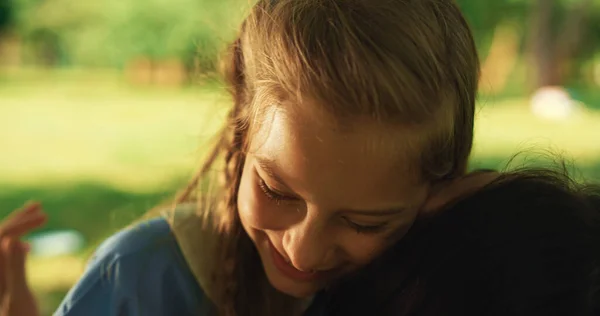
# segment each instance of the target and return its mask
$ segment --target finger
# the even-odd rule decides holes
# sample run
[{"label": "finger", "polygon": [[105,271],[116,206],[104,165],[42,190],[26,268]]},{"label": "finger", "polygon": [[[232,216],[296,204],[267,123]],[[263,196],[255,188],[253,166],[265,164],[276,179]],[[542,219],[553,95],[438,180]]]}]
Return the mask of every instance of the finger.
[{"label": "finger", "polygon": [[31,245],[28,243],[20,240],[19,245],[22,251],[26,254],[28,254],[31,250]]},{"label": "finger", "polygon": [[5,253],[4,262],[4,274],[6,277],[6,287],[2,305],[2,315],[11,316],[35,316],[39,315],[39,311],[33,295],[29,288],[27,283],[25,262],[28,246],[16,239],[10,238],[6,238],[0,245],[0,249]]},{"label": "finger", "polygon": [[1,226],[6,227],[18,223],[24,219],[25,219],[40,213],[42,208],[41,209],[41,204],[37,203],[26,203],[25,206],[14,211],[2,221]]},{"label": "finger", "polygon": [[3,226],[5,222],[6,223],[10,223],[27,217],[34,213],[40,212],[42,209],[41,203],[37,202],[27,202],[24,206],[14,211],[3,221]]},{"label": "finger", "polygon": [[5,270],[5,260],[4,248],[0,238],[0,303],[1,305],[4,300],[4,299],[6,292],[6,282],[7,274]]},{"label": "finger", "polygon": [[31,212],[42,209],[42,206],[40,202],[36,201],[27,201],[20,209],[20,211],[27,213],[27,212]]},{"label": "finger", "polygon": [[5,255],[4,259],[6,282],[6,294],[16,297],[23,294],[27,291],[26,271],[25,267],[26,251],[18,240],[10,238],[6,238],[2,244]]},{"label": "finger", "polygon": [[31,230],[39,227],[46,222],[47,216],[42,211],[40,203],[32,203],[21,209],[12,213],[11,215],[0,224],[0,236],[20,236]]},{"label": "finger", "polygon": [[47,215],[41,213],[20,220],[16,222],[13,222],[3,227],[0,232],[0,238],[7,237],[15,237],[17,238],[33,230],[42,226],[46,223],[47,219]]},{"label": "finger", "polygon": [[[36,202],[28,202],[20,209],[14,212],[0,224],[0,302],[5,298],[7,283],[7,279],[8,275],[5,262],[7,260],[8,256],[2,243],[4,238],[7,236],[19,237],[27,232],[44,224],[46,220],[46,215],[41,212],[41,204]],[[27,250],[27,247],[22,249]]]}]

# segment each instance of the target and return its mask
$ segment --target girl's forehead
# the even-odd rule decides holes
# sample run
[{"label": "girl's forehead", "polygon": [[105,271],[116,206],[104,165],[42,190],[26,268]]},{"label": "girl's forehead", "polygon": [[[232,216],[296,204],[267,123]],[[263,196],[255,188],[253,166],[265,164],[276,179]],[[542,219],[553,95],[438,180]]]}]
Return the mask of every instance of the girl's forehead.
[{"label": "girl's forehead", "polygon": [[[398,201],[406,199],[399,192],[408,192],[410,187],[421,183],[417,172],[418,166],[413,162],[415,155],[411,154],[410,141],[414,136],[375,122],[366,122],[356,125],[352,130],[344,131],[333,129],[322,121],[308,120],[304,117],[291,117],[285,112],[275,112],[271,118],[266,120],[258,129],[251,139],[250,153],[256,157],[265,158],[290,182],[308,194],[317,194],[324,200],[334,201],[344,199],[348,200],[347,196],[351,195],[356,198],[354,204],[366,207],[385,207],[389,204],[396,206]],[[372,205],[378,201],[384,201],[382,205]]]},{"label": "girl's forehead", "polygon": [[286,148],[293,144],[297,147],[299,153],[303,152],[308,155],[313,151],[317,153],[325,149],[335,148],[332,153],[343,161],[347,153],[359,154],[383,160],[405,158],[404,156],[414,156],[410,152],[423,137],[423,133],[417,129],[395,124],[384,123],[368,117],[355,117],[337,118],[318,107],[318,105],[311,104],[302,106],[290,107],[276,107],[263,113],[265,117],[253,129],[254,133],[250,136],[251,150],[257,150],[266,144],[283,150],[282,146]]}]

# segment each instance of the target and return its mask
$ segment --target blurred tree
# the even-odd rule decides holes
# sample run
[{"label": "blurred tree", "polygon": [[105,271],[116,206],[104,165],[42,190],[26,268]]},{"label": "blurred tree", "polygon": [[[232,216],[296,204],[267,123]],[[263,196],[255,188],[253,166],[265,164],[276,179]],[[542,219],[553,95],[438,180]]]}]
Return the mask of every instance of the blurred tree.
[{"label": "blurred tree", "polygon": [[[186,73],[188,78],[194,73],[211,72],[215,67],[218,54],[235,33],[245,11],[254,0],[114,0],[92,1],[70,0],[0,0],[0,29],[11,22],[19,36],[29,48],[31,59],[50,64],[64,63],[87,67],[119,67],[128,70],[133,64],[133,73],[144,74],[149,80],[168,69],[175,73],[181,70]],[[600,42],[600,23],[588,23],[591,15],[595,15],[595,22],[600,18],[600,0],[456,0],[465,14],[473,30],[483,61],[492,56],[506,56],[505,52],[510,50],[514,60],[497,63],[493,58],[486,64],[495,65],[517,65],[524,47],[530,59],[524,66],[530,69],[535,86],[565,82],[575,70],[596,55],[594,44]],[[510,70],[497,71],[500,66],[488,73],[499,74],[496,83],[509,82]],[[593,37],[582,37],[586,28]],[[491,43],[500,40],[506,43]],[[565,21],[559,25],[558,20]]]},{"label": "blurred tree", "polygon": [[[457,0],[472,27],[484,65],[494,74],[502,73],[509,74],[503,69],[494,69],[495,65],[503,64],[486,58],[497,56],[506,56],[505,50],[513,45],[505,40],[510,36],[498,36],[505,34],[506,25],[518,31],[516,53],[522,52],[528,61],[524,64],[530,74],[531,89],[535,90],[539,87],[551,85],[566,85],[580,79],[580,68],[589,64],[596,54],[600,38],[600,0],[481,0],[477,1],[465,0]],[[501,39],[507,43],[492,43]],[[485,88],[496,91],[499,87]],[[499,50],[496,52],[489,51],[495,49]],[[501,82],[506,80],[495,80]]]},{"label": "blurred tree", "polygon": [[456,0],[468,20],[474,34],[477,43],[483,55],[486,55],[495,33],[497,27],[508,22],[523,26],[527,17],[529,4],[528,0],[480,0],[476,1],[468,0]]},{"label": "blurred tree", "polygon": [[0,36],[13,24],[14,20],[14,13],[12,0],[0,0]]},{"label": "blurred tree", "polygon": [[194,64],[201,66],[203,71],[211,71],[215,66],[216,56],[222,44],[232,36],[248,2],[244,0],[123,0],[87,1],[73,0],[13,0],[19,3],[19,19],[20,31],[28,40],[41,29],[52,31],[68,56],[70,62],[82,66],[105,67],[125,67],[130,63],[140,59],[147,59],[155,63],[160,61],[177,59],[190,70]]},{"label": "blurred tree", "polygon": [[[534,73],[533,88],[535,89],[546,86],[562,86],[568,82],[572,61],[578,57],[582,49],[582,42],[589,19],[588,13],[593,4],[592,0],[565,1],[547,0],[536,0],[531,11],[531,25],[529,37],[530,58]],[[560,18],[563,23],[556,23]]]},{"label": "blurred tree", "polygon": [[554,62],[554,57],[555,53],[553,49],[552,22],[552,14],[555,4],[555,0],[534,0],[534,5],[531,11],[531,25],[529,39],[531,65],[534,65],[533,69],[534,75],[535,88],[551,85],[558,79],[555,71]]}]

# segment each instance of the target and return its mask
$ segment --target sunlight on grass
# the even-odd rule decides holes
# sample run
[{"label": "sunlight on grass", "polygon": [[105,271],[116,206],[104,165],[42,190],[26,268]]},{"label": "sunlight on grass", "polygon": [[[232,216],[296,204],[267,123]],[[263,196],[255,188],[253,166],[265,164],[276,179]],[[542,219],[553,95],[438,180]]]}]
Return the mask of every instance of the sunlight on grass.
[{"label": "sunlight on grass", "polygon": [[80,256],[61,256],[59,257],[32,257],[28,259],[27,266],[28,276],[30,284],[39,292],[46,292],[54,290],[58,288],[70,288],[78,279],[84,270],[87,260]]},{"label": "sunlight on grass", "polygon": [[528,99],[517,99],[485,104],[479,108],[476,119],[476,137],[473,155],[479,158],[483,157],[506,156],[523,150],[548,148],[555,152],[562,153],[568,158],[574,159],[583,164],[598,161],[600,157],[600,112],[596,112],[582,108],[567,120],[558,122],[544,120],[533,115],[529,108]]},{"label": "sunlight on grass", "polygon": [[134,89],[126,86],[95,84],[85,81],[47,82],[35,84],[12,85],[0,90],[0,147],[4,151],[0,158],[0,182],[15,184],[30,184],[42,182],[99,181],[117,186],[140,189],[153,187],[169,180],[175,174],[190,173],[203,152],[210,143],[210,138],[220,126],[226,107],[224,94],[202,89],[181,91]]},{"label": "sunlight on grass", "polygon": [[85,266],[87,260],[80,256],[60,256],[62,257],[45,258],[33,257],[29,258],[26,266],[29,283],[33,290],[38,302],[41,316],[52,315],[70,288],[77,282],[84,270]]}]

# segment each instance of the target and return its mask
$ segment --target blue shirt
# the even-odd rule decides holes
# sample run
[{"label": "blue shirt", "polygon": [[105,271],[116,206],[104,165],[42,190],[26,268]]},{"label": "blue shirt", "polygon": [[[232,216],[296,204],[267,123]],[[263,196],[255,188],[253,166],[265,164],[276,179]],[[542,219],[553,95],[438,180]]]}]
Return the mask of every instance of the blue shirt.
[{"label": "blue shirt", "polygon": [[[185,260],[167,221],[163,218],[156,218],[120,232],[106,240],[96,251],[81,279],[70,291],[54,314],[56,316],[168,316],[172,315],[191,316],[202,316],[212,314],[212,304],[198,284]],[[312,306],[305,314],[320,315],[319,309]]]},{"label": "blue shirt", "polygon": [[89,263],[81,279],[67,295],[53,316],[124,316],[201,315],[208,315],[212,305],[199,286],[188,267],[166,220],[162,218],[157,218],[122,231],[111,237],[100,246]]}]

